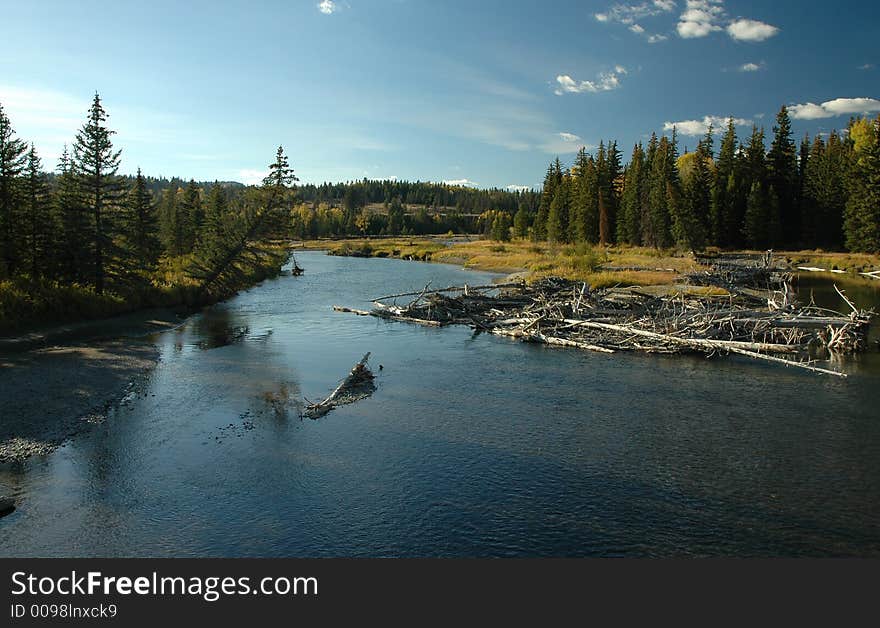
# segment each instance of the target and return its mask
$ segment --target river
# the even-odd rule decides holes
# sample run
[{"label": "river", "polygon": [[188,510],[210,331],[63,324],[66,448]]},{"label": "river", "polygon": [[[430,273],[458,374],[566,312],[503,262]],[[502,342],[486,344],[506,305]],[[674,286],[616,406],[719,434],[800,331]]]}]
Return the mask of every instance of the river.
[{"label": "river", "polygon": [[[525,344],[456,327],[437,329],[331,312],[332,304],[366,308],[370,297],[432,286],[489,282],[495,276],[443,265],[384,259],[343,258],[307,251],[296,256],[307,272],[299,278],[286,273],[190,318],[182,328],[153,337],[161,352],[160,364],[106,420],[49,455],[0,467],[0,494],[15,494],[19,509],[0,521],[0,556],[880,556],[880,354],[875,350],[841,366],[852,375],[845,380],[737,357],[716,358],[593,353]],[[323,398],[367,350],[379,384],[373,396],[314,421],[298,417],[297,400]],[[804,278],[803,290],[828,291],[820,279]]]}]

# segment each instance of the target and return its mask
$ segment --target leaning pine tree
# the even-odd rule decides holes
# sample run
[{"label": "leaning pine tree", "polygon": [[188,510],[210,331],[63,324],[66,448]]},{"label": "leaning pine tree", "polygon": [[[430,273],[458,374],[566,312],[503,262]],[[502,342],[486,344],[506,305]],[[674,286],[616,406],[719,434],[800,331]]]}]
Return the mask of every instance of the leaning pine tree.
[{"label": "leaning pine tree", "polygon": [[[263,185],[245,198],[238,212],[227,212],[223,219],[213,215],[213,198],[209,199],[208,228],[214,232],[212,237],[204,239],[196,252],[193,273],[201,282],[195,299],[199,300],[224,295],[241,283],[242,276],[251,269],[262,266],[270,254],[260,244],[260,240],[282,224],[282,210],[292,199],[297,178],[289,164],[281,146],[276,152],[276,161],[269,166],[270,174],[263,180]],[[222,220],[222,225],[210,225],[216,219]]]}]

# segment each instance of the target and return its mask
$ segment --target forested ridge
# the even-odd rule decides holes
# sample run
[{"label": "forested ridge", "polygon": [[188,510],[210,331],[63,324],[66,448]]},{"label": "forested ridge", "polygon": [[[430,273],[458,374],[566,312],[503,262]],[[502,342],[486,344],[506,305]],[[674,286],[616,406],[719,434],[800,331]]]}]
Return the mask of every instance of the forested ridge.
[{"label": "forested ridge", "polygon": [[674,128],[671,137],[652,135],[647,145],[636,144],[626,167],[616,142],[601,142],[595,155],[581,148],[571,168],[564,168],[557,157],[547,168],[537,212],[522,209],[505,219],[513,223],[515,236],[560,242],[614,243],[664,248],[674,246],[697,250],[705,247],[846,250],[858,252],[880,253],[880,119],[851,119],[845,131],[802,138],[799,147],[793,139],[788,111],[783,105],[777,116],[768,150],[764,129],[754,126],[748,139],[739,139],[731,118],[715,151],[713,129],[709,129],[694,151],[679,155],[679,140]]}]

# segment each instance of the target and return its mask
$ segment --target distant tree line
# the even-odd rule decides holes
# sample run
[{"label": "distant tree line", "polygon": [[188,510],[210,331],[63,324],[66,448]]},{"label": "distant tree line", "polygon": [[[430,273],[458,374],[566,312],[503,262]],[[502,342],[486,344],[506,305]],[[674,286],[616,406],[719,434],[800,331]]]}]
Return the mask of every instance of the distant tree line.
[{"label": "distant tree line", "polygon": [[765,147],[765,129],[754,127],[744,143],[737,138],[733,120],[729,120],[716,154],[711,127],[693,152],[679,155],[677,132],[658,138],[654,133],[646,146],[635,144],[629,163],[623,167],[616,142],[601,142],[595,155],[580,150],[571,168],[564,168],[557,157],[547,170],[536,210],[522,205],[512,219],[515,236],[561,242],[614,243],[660,247],[677,246],[698,249],[708,246],[727,248],[818,248],[880,253],[880,119],[852,119],[844,133],[832,132],[827,137],[803,138],[798,148],[792,138],[791,123],[787,109],[783,106],[777,115],[769,150]]},{"label": "distant tree line", "polygon": [[364,179],[345,183],[306,184],[299,187],[298,197],[301,201],[315,205],[322,203],[332,206],[343,206],[347,208],[361,207],[371,204],[390,204],[396,199],[405,206],[422,206],[433,212],[454,212],[470,214],[480,214],[488,210],[500,210],[514,213],[522,202],[536,207],[539,194],[533,190],[512,191],[495,188],[481,189],[459,185],[431,182]]},{"label": "distant tree line", "polygon": [[486,212],[504,212],[509,216],[520,206],[536,208],[541,195],[533,190],[509,191],[495,188],[487,190],[439,183],[363,179],[365,180],[337,184],[305,185],[299,188],[297,196],[299,203],[292,211],[292,232],[295,237],[303,239],[326,237],[389,235],[424,235],[449,233],[475,233],[482,230]]},{"label": "distant tree line", "polygon": [[252,243],[284,229],[296,179],[280,147],[268,176],[261,187],[222,184],[204,185],[144,177],[139,169],[135,177],[119,176],[121,151],[114,148],[107,114],[97,93],[70,150],[65,146],[55,174],[46,173],[35,148],[17,137],[0,103],[0,280],[14,281],[28,289],[47,284],[86,287],[99,296],[108,291],[128,297],[162,287],[161,265],[181,267],[187,282],[196,286],[199,295],[235,289],[240,275],[265,261]]}]

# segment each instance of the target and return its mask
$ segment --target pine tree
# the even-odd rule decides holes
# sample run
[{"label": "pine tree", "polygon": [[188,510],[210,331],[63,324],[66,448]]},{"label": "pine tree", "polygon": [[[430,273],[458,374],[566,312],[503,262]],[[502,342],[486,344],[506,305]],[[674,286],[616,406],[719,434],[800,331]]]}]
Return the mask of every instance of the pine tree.
[{"label": "pine tree", "polygon": [[13,275],[17,268],[17,244],[20,239],[17,227],[18,179],[24,171],[27,159],[27,144],[16,137],[10,121],[0,103],[0,277]]},{"label": "pine tree", "polygon": [[52,216],[48,188],[40,159],[32,143],[27,158],[24,180],[24,236],[22,244],[23,260],[32,278],[35,279],[46,276],[53,253],[52,239],[55,232],[52,222]]},{"label": "pine tree", "polygon": [[388,218],[387,233],[390,235],[400,235],[403,227],[404,217],[404,210],[399,196],[395,196],[389,207]]},{"label": "pine tree", "polygon": [[515,237],[520,238],[526,238],[528,235],[530,225],[529,224],[529,218],[530,220],[527,203],[520,203],[519,207],[514,217],[513,228]]},{"label": "pine tree", "polygon": [[138,167],[134,184],[128,194],[126,212],[126,218],[123,225],[123,234],[132,269],[141,273],[146,273],[154,269],[158,261],[160,248],[158,236],[158,222],[153,202],[152,196],[146,186],[146,181]]},{"label": "pine tree", "polygon": [[768,184],[774,188],[779,200],[779,216],[783,230],[782,239],[786,245],[796,245],[800,237],[801,231],[800,218],[797,205],[798,174],[797,153],[795,144],[791,136],[791,123],[786,107],[782,106],[776,118],[776,124],[773,128],[774,138],[767,156],[768,168]]},{"label": "pine tree", "polygon": [[581,149],[576,162],[576,173],[573,185],[572,207],[570,213],[570,228],[574,241],[580,242],[597,243],[599,235],[598,181],[595,162],[592,156],[586,153],[585,149]]},{"label": "pine tree", "polygon": [[735,207],[736,203],[735,194],[735,175],[737,143],[734,121],[732,117],[728,119],[726,131],[722,137],[716,165],[711,203],[709,226],[710,239],[717,246],[732,246],[739,238],[740,217],[736,215]]},{"label": "pine tree", "polygon": [[109,130],[106,124],[108,116],[101,104],[100,96],[96,93],[86,122],[77,134],[74,146],[75,171],[79,177],[84,201],[91,212],[94,231],[93,255],[94,289],[99,294],[103,294],[107,277],[107,266],[113,255],[113,213],[117,210],[120,196],[120,188],[117,176],[121,151],[114,151],[111,138],[115,132]]},{"label": "pine tree", "polygon": [[611,239],[611,228],[608,208],[604,200],[604,193],[602,188],[600,187],[598,191],[599,228],[599,244],[603,246],[607,246]]},{"label": "pine tree", "polygon": [[[674,151],[668,138],[663,136],[653,149],[647,201],[647,210],[646,219],[643,223],[643,241],[646,245],[658,248],[665,248],[671,244],[670,223],[670,216],[668,204],[669,197],[667,185],[673,182],[670,177],[671,169],[669,161],[673,159]],[[657,140],[653,137],[652,142]]]},{"label": "pine tree", "polygon": [[165,252],[172,257],[182,256],[186,250],[185,227],[185,220],[179,199],[180,193],[179,189],[175,184],[163,191],[159,211],[160,238]]},{"label": "pine tree", "polygon": [[634,146],[630,162],[625,171],[623,193],[621,201],[621,212],[618,222],[617,241],[638,246],[641,242],[641,223],[642,209],[641,205],[643,196],[645,161],[645,154],[640,142]]},{"label": "pine tree", "polygon": [[86,282],[93,276],[91,264],[94,258],[91,248],[95,238],[91,222],[91,216],[83,201],[78,178],[75,171],[75,166],[65,145],[58,164],[54,198],[56,205],[56,210],[61,226],[61,236],[56,250],[59,270],[58,274],[62,281],[76,284]]},{"label": "pine tree", "polygon": [[551,162],[545,175],[537,214],[533,226],[533,237],[537,240],[542,240],[547,239],[547,222],[551,205],[556,193],[557,188],[561,183],[561,165],[557,157],[555,162]]},{"label": "pine tree", "polygon": [[180,206],[179,215],[182,248],[185,254],[192,251],[196,241],[197,234],[201,227],[204,220],[204,210],[202,206],[200,189],[194,180],[190,180],[183,193],[182,201]]},{"label": "pine tree", "polygon": [[561,185],[556,188],[555,194],[551,203],[547,217],[546,229],[547,239],[551,242],[564,242],[566,238],[565,205],[566,190]]},{"label": "pine tree", "polygon": [[818,245],[822,238],[821,234],[824,210],[821,199],[822,193],[822,171],[825,158],[825,144],[821,137],[817,135],[813,141],[806,159],[802,157],[801,162],[804,172],[801,193],[802,240],[807,245]]},{"label": "pine tree", "polygon": [[880,117],[873,121],[862,119],[851,122],[849,129],[849,136],[852,143],[852,153],[848,180],[849,196],[846,204],[844,230],[847,250],[872,253],[880,253]]}]

